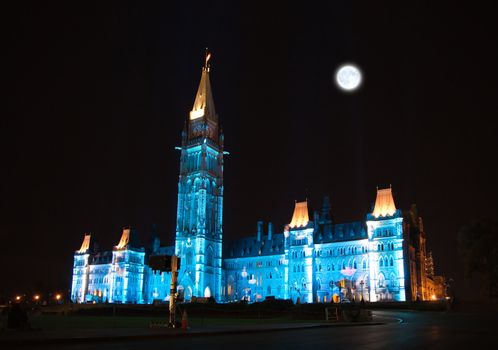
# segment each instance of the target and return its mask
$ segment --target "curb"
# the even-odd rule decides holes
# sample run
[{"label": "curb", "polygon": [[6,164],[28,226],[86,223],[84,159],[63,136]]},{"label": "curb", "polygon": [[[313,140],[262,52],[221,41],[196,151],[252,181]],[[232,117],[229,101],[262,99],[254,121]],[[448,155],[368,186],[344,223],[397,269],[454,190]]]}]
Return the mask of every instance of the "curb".
[{"label": "curb", "polygon": [[189,332],[191,331],[182,331],[167,333],[150,334],[111,336],[81,337],[61,338],[44,338],[22,339],[8,339],[4,340],[0,339],[0,345],[37,345],[60,344],[80,343],[101,342],[135,340],[161,338],[173,338],[228,335],[235,334],[264,333],[284,331],[322,328],[341,327],[354,327],[363,326],[384,325],[384,322],[363,322],[359,323],[322,324],[314,325],[307,325],[292,327],[261,329],[237,329],[227,330],[201,331]]}]

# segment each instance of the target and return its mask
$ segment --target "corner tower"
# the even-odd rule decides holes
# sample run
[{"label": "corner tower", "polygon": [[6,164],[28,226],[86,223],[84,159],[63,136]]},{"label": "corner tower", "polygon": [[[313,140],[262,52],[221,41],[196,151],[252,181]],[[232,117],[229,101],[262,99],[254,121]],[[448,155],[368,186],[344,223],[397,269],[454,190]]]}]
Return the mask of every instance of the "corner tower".
[{"label": "corner tower", "polygon": [[401,211],[395,207],[395,205],[391,188],[377,189],[377,194],[373,213],[367,214],[366,221],[368,233],[369,249],[368,247],[370,301],[380,301],[387,300],[406,301],[405,284],[403,237],[403,217]]},{"label": "corner tower", "polygon": [[210,54],[206,53],[205,63],[202,69],[200,82],[192,109],[186,121],[182,136],[178,193],[175,253],[181,257],[181,269],[179,275],[179,291],[183,291],[186,298],[191,296],[206,297],[214,297],[218,302],[221,298],[222,236],[223,182],[223,133],[221,132],[214,104],[210,82],[210,69],[209,62]]}]

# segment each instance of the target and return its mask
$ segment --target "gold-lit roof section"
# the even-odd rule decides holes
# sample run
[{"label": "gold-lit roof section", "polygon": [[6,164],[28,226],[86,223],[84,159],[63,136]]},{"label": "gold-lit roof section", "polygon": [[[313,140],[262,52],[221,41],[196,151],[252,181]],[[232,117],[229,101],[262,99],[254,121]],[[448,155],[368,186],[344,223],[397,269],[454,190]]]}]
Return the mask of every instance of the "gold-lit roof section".
[{"label": "gold-lit roof section", "polygon": [[304,227],[308,225],[309,219],[307,203],[307,201],[303,201],[305,202],[297,202],[295,203],[295,207],[292,219],[290,224],[289,225],[290,228],[295,228]]},{"label": "gold-lit roof section", "polygon": [[206,58],[204,67],[202,69],[201,79],[192,109],[190,112],[190,120],[194,120],[205,116],[209,118],[213,121],[217,121],[213,97],[211,87],[209,75],[210,70],[209,61],[211,54],[206,52]]},{"label": "gold-lit roof section", "polygon": [[391,216],[395,215],[396,209],[391,188],[384,189],[377,189],[377,195],[374,209],[372,214],[375,218]]},{"label": "gold-lit roof section", "polygon": [[129,243],[130,237],[130,228],[123,228],[123,230],[121,238],[119,244],[115,247],[118,249],[122,249],[127,247]]},{"label": "gold-lit roof section", "polygon": [[85,234],[84,239],[82,243],[81,248],[76,252],[81,254],[85,253],[89,250],[90,246],[91,234]]}]

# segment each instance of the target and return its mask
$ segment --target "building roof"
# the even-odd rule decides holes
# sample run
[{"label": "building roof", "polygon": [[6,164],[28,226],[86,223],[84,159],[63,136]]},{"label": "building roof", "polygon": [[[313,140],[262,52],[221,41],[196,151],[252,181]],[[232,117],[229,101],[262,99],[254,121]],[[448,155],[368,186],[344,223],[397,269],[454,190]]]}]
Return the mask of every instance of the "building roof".
[{"label": "building roof", "polygon": [[290,228],[295,228],[304,227],[308,225],[309,221],[308,209],[307,205],[307,201],[303,201],[305,202],[297,202],[295,203],[295,207],[292,219],[290,224],[289,225]]},{"label": "building roof", "polygon": [[130,239],[130,235],[131,229],[129,228],[123,228],[123,230],[122,235],[118,244],[116,247],[118,249],[124,249],[128,246]]},{"label": "building roof", "polygon": [[123,229],[122,234],[119,242],[117,246],[113,247],[118,250],[124,249],[133,250],[144,251],[144,248],[142,247],[141,246],[136,230],[132,228],[128,227],[124,228]]},{"label": "building roof", "polygon": [[112,251],[102,251],[104,252],[99,252],[97,253],[93,256],[91,256],[91,264],[97,265],[104,264],[108,264],[112,263],[112,258],[113,256]]},{"label": "building roof", "polygon": [[84,239],[80,248],[77,252],[78,253],[85,253],[89,250],[90,246],[91,234],[85,234],[84,237]]},{"label": "building roof", "polygon": [[355,221],[353,222],[336,224],[332,224],[330,232],[323,232],[315,233],[314,240],[314,244],[321,244],[337,242],[358,240],[367,238],[367,233],[365,223],[362,221]]},{"label": "building roof", "polygon": [[206,59],[206,63],[202,70],[201,79],[192,109],[190,112],[190,120],[192,120],[205,116],[213,121],[217,121],[217,119],[211,87],[209,75],[210,68],[208,62],[210,55],[211,54],[207,54]]},{"label": "building roof", "polygon": [[389,216],[393,216],[396,212],[396,209],[393,197],[391,188],[384,189],[377,189],[377,195],[374,208],[372,215],[376,218]]},{"label": "building roof", "polygon": [[245,237],[234,241],[229,242],[224,244],[223,259],[243,258],[260,256],[277,255],[284,254],[284,234],[272,234],[270,241],[267,235],[263,236],[259,242],[256,236]]}]

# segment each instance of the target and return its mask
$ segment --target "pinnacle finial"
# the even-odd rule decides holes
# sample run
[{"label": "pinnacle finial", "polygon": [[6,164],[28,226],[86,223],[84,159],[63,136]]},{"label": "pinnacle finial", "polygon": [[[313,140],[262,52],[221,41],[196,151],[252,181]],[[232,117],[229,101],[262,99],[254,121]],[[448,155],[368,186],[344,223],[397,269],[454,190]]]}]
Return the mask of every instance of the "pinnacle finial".
[{"label": "pinnacle finial", "polygon": [[209,69],[209,65],[208,64],[209,60],[211,57],[211,53],[210,53],[208,48],[206,46],[205,53],[205,62],[204,69]]}]

